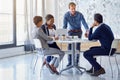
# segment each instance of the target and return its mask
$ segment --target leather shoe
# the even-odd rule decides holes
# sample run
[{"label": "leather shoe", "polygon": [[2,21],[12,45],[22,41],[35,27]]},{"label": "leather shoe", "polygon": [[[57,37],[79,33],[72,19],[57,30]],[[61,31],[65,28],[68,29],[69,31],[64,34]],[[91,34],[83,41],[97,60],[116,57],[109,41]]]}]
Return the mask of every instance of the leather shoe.
[{"label": "leather shoe", "polygon": [[59,75],[59,72],[57,71],[55,71],[55,74]]},{"label": "leather shoe", "polygon": [[91,76],[98,76],[102,74],[105,74],[105,70],[102,68],[98,70],[91,74]]},{"label": "leather shoe", "polygon": [[54,72],[55,74],[59,75],[59,73],[56,68],[57,67],[55,67],[52,65],[50,65],[50,66]]},{"label": "leather shoe", "polygon": [[46,60],[45,60],[42,65],[43,67],[46,63]]},{"label": "leather shoe", "polygon": [[46,64],[46,66],[53,75],[55,72],[49,64]]},{"label": "leather shoe", "polygon": [[94,69],[93,66],[90,70],[86,70],[87,73],[94,73]]},{"label": "leather shoe", "polygon": [[69,63],[68,62],[67,67],[71,66],[71,63]]}]

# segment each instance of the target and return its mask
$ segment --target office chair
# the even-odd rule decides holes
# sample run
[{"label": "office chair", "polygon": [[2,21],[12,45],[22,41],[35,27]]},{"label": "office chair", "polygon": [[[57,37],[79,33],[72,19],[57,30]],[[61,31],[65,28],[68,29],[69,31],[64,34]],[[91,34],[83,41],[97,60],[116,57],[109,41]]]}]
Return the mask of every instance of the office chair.
[{"label": "office chair", "polygon": [[[101,57],[108,56],[110,67],[112,75],[112,79],[113,77],[113,71],[111,61],[111,59],[109,58],[114,57],[115,58],[115,62],[117,66],[118,74],[120,72],[117,60],[116,55],[117,57],[116,52],[118,47],[119,41],[119,39],[114,39],[112,43],[111,48],[109,52],[109,55],[102,55],[104,56],[100,55],[100,63],[101,64],[102,57],[101,59]],[[116,49],[113,55],[112,54],[112,49]],[[94,58],[95,58],[99,57],[99,56],[94,56]]]},{"label": "office chair", "polygon": [[[37,57],[35,61],[35,63],[33,69],[33,74],[35,71],[35,69],[39,56],[42,56],[42,64],[44,61],[46,56],[50,56],[52,55],[44,55],[41,43],[42,42],[38,39],[33,39],[36,51],[37,51],[37,55],[36,53]],[[60,57],[59,56],[58,54],[53,54],[52,56],[56,57]],[[42,72],[43,65],[41,67],[40,74],[41,76],[41,70]]]}]

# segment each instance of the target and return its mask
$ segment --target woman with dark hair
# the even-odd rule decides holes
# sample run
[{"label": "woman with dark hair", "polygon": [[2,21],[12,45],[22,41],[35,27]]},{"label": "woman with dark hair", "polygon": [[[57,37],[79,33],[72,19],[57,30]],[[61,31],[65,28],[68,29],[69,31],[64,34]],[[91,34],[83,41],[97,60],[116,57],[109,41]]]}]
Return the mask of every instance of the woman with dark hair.
[{"label": "woman with dark hair", "polygon": [[[45,24],[44,24],[40,27],[43,29],[44,33],[48,35],[48,36],[55,37],[55,33],[56,27],[54,24],[54,16],[50,14],[47,14],[45,18],[46,21]],[[56,48],[60,50],[60,49],[56,43],[57,42],[51,42],[53,43],[49,42],[48,43],[49,47]],[[53,56],[48,56],[46,59],[46,61],[45,60],[43,64],[45,64],[47,60],[47,62],[50,62],[53,58]]]}]

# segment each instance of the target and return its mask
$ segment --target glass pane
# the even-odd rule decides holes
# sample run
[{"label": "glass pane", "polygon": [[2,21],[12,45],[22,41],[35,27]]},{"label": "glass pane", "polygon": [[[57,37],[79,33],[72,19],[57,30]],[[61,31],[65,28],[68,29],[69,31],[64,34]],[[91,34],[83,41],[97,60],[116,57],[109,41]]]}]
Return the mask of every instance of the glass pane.
[{"label": "glass pane", "polygon": [[25,25],[24,21],[25,23],[24,16],[22,15],[17,15],[17,25],[16,23],[17,29],[17,46],[19,44],[23,44],[24,39],[25,35],[25,31],[24,28],[25,27],[24,23]]},{"label": "glass pane", "polygon": [[0,13],[12,13],[13,11],[13,0],[0,0]]},{"label": "glass pane", "polygon": [[16,10],[17,14],[24,14],[25,6],[25,0],[16,0],[16,8],[17,12]]},{"label": "glass pane", "polygon": [[0,45],[9,44],[13,44],[13,0],[0,0]]},{"label": "glass pane", "polygon": [[13,0],[0,0],[0,45],[9,44],[13,44]]},{"label": "glass pane", "polygon": [[8,15],[0,14],[0,19],[1,17],[0,22],[0,27],[1,25],[0,32],[0,45],[3,44],[8,44],[13,43],[13,28],[12,15]]},{"label": "glass pane", "polygon": [[41,17],[42,13],[42,9],[43,3],[42,5],[42,0],[37,0],[37,15],[40,15]]},{"label": "glass pane", "polygon": [[24,12],[25,8],[25,0],[17,0],[16,3],[17,1],[16,6],[16,22],[17,36],[17,45],[19,45],[23,44],[24,40],[25,32],[25,18],[24,14],[25,10]]}]

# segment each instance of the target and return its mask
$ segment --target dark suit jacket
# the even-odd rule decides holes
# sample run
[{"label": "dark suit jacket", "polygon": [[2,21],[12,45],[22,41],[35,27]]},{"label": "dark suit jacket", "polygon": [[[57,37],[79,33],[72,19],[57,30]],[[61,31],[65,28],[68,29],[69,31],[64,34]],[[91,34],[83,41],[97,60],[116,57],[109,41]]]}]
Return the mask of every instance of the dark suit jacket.
[{"label": "dark suit jacket", "polygon": [[90,28],[89,36],[88,39],[91,40],[95,39],[100,41],[101,45],[102,48],[109,49],[111,48],[112,41],[114,40],[114,36],[112,31],[110,27],[107,25],[103,23],[100,25],[98,25],[100,26],[96,29],[94,33],[92,33],[93,28]]}]

